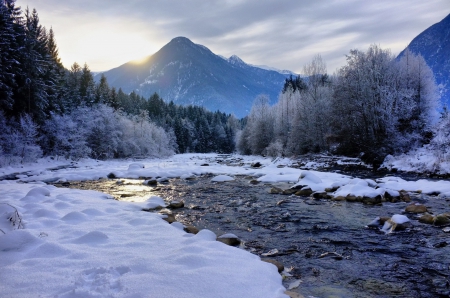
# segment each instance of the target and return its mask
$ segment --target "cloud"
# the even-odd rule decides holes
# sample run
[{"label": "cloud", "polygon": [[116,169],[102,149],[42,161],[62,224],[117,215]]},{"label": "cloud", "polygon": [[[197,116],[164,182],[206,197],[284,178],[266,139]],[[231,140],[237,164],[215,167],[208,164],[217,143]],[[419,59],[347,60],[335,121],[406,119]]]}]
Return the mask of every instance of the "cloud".
[{"label": "cloud", "polygon": [[320,53],[327,63],[330,73],[345,63],[345,55],[352,48],[365,49],[373,42],[398,54],[416,36],[428,27],[444,18],[449,13],[448,0],[401,0],[397,1],[323,0],[310,1],[286,0],[273,1],[203,0],[180,1],[170,0],[89,1],[30,0],[22,2],[18,4],[37,8],[42,24],[53,27],[64,63],[87,62],[93,70],[106,70],[144,55],[151,55],[176,36],[185,36],[197,43],[205,45],[217,54],[228,56],[236,54],[249,64],[262,64],[300,72],[303,65],[309,62],[314,55]]}]

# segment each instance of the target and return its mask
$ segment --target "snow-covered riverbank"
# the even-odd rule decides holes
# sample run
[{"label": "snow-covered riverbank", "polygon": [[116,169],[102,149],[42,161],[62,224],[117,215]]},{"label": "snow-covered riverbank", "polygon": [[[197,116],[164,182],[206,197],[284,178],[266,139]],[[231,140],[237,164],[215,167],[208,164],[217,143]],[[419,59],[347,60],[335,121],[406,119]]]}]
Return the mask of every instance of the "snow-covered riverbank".
[{"label": "snow-covered riverbank", "polygon": [[[424,180],[408,182],[396,177],[385,178],[378,181],[355,179],[341,174],[302,170],[289,167],[291,160],[240,156],[226,157],[213,154],[185,154],[162,160],[122,161],[101,161],[85,160],[57,170],[45,170],[70,162],[45,160],[39,163],[16,168],[0,169],[0,176],[20,172],[19,181],[0,181],[0,230],[0,276],[2,281],[0,288],[2,295],[13,297],[57,296],[64,297],[238,297],[285,297],[280,275],[275,266],[260,261],[259,257],[234,247],[230,247],[215,241],[216,235],[206,229],[195,235],[185,233],[180,225],[168,225],[160,215],[139,211],[150,203],[116,202],[109,196],[98,192],[56,188],[44,182],[83,180],[93,180],[113,175],[119,178],[169,178],[190,177],[209,173],[219,176],[219,181],[226,181],[236,175],[252,176],[261,182],[285,182],[307,185],[314,191],[340,187],[337,191],[342,196],[349,194],[366,196],[377,195],[384,191],[404,191],[439,192],[441,196],[450,196],[450,181],[431,182]],[[255,162],[261,163],[261,167],[250,167]],[[228,165],[224,164],[223,159],[228,159]]]}]

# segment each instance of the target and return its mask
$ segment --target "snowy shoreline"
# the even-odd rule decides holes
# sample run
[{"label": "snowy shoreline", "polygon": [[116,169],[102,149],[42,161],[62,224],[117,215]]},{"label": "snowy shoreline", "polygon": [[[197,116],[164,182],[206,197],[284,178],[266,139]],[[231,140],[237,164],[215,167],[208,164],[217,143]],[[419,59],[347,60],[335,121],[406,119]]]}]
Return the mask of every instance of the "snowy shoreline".
[{"label": "snowy shoreline", "polygon": [[[402,190],[426,193],[440,193],[439,197],[450,197],[450,181],[406,181],[397,177],[388,177],[376,180],[353,178],[342,174],[302,170],[289,167],[292,161],[288,159],[272,159],[253,156],[222,156],[215,154],[182,154],[166,159],[107,161],[85,160],[53,170],[47,169],[69,164],[64,161],[43,160],[39,163],[16,168],[1,169],[0,176],[18,172],[23,173],[16,181],[0,181],[0,230],[0,264],[2,281],[0,292],[6,296],[23,297],[45,296],[74,297],[126,296],[132,297],[287,297],[279,275],[275,266],[261,261],[259,257],[243,250],[217,242],[215,234],[205,229],[195,236],[184,232],[181,225],[168,225],[158,214],[142,212],[142,208],[148,208],[152,200],[134,203],[113,200],[109,195],[94,191],[59,188],[49,185],[44,182],[95,180],[106,177],[112,173],[118,178],[160,177],[164,178],[185,178],[207,174],[215,174],[217,183],[224,183],[235,176],[251,176],[263,183],[285,183],[306,185],[314,191],[322,191],[328,188],[337,188],[336,195],[378,196],[384,191],[391,193]],[[24,228],[18,229],[16,210]],[[221,162],[228,157],[230,166]],[[261,167],[250,167],[256,162],[260,163]]]}]

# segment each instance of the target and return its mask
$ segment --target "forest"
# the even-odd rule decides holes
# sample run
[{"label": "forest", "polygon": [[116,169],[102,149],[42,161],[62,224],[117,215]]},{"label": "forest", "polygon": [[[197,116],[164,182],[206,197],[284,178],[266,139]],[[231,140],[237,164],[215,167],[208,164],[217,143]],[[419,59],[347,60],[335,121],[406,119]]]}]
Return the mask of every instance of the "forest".
[{"label": "forest", "polygon": [[293,156],[309,153],[325,152],[350,156],[358,156],[375,167],[379,166],[387,155],[401,154],[425,145],[442,160],[448,160],[450,124],[447,108],[439,105],[439,89],[435,82],[433,73],[422,57],[407,50],[402,57],[397,58],[388,50],[383,49],[376,45],[371,45],[367,51],[353,50],[346,56],[348,63],[332,75],[327,75],[326,64],[318,54],[303,69],[303,76],[287,79],[276,105],[269,106],[267,97],[263,96],[256,98],[244,129],[237,135],[237,150],[245,154],[259,154],[273,156]]},{"label": "forest", "polygon": [[120,89],[110,88],[104,76],[96,83],[88,65],[73,64],[69,70],[65,69],[60,60],[54,33],[52,29],[48,30],[40,24],[37,11],[27,9],[23,11],[15,5],[15,1],[9,0],[0,2],[0,121],[2,129],[0,133],[0,166],[33,161],[43,156],[50,156],[77,159],[87,157],[99,159],[135,157],[160,157],[170,155],[176,152],[234,152],[234,134],[240,123],[235,117],[219,112],[211,112],[199,107],[184,107],[164,102],[156,93],[147,99],[135,93],[126,94]]},{"label": "forest", "polygon": [[37,11],[17,7],[14,0],[7,0],[0,3],[0,150],[0,166],[34,161],[43,156],[77,159],[88,157],[98,159],[137,157],[164,157],[175,153],[196,152],[238,153],[273,156],[297,156],[302,154],[323,152],[361,157],[370,164],[379,165],[388,154],[400,154],[428,143],[442,159],[448,159],[450,122],[446,108],[439,107],[439,93],[431,70],[421,56],[408,51],[399,59],[389,51],[374,44],[365,51],[351,50],[347,56],[347,64],[333,74],[327,74],[326,65],[319,54],[304,66],[302,76],[287,78],[275,105],[270,107],[268,97],[262,94],[256,98],[248,116],[242,120],[219,111],[212,112],[198,106],[181,106],[165,101],[156,93],[147,99],[134,92],[128,94],[109,86],[106,78],[101,74],[97,84],[87,64],[74,63],[70,69],[65,69],[60,60],[54,31],[41,25]]}]

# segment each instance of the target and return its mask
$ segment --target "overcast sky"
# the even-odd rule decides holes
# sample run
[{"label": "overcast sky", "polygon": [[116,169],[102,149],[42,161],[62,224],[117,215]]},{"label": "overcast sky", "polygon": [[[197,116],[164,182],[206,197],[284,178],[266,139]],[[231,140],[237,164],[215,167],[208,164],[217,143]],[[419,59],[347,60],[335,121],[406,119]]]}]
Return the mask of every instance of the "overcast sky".
[{"label": "overcast sky", "polygon": [[234,54],[249,64],[264,65],[301,73],[303,65],[309,62],[315,54],[321,54],[328,67],[330,74],[345,63],[345,55],[353,48],[364,50],[374,43],[398,53],[416,36],[431,25],[440,21],[450,13],[450,4],[449,0],[285,0],[270,1],[258,0],[126,0],[18,0],[15,5],[37,9],[42,26],[53,27],[63,64],[68,67],[75,62],[82,64],[86,62],[93,71],[104,71],[118,66],[131,60],[135,60],[153,54],[175,37],[183,36],[207,47],[215,53],[228,57]]}]

